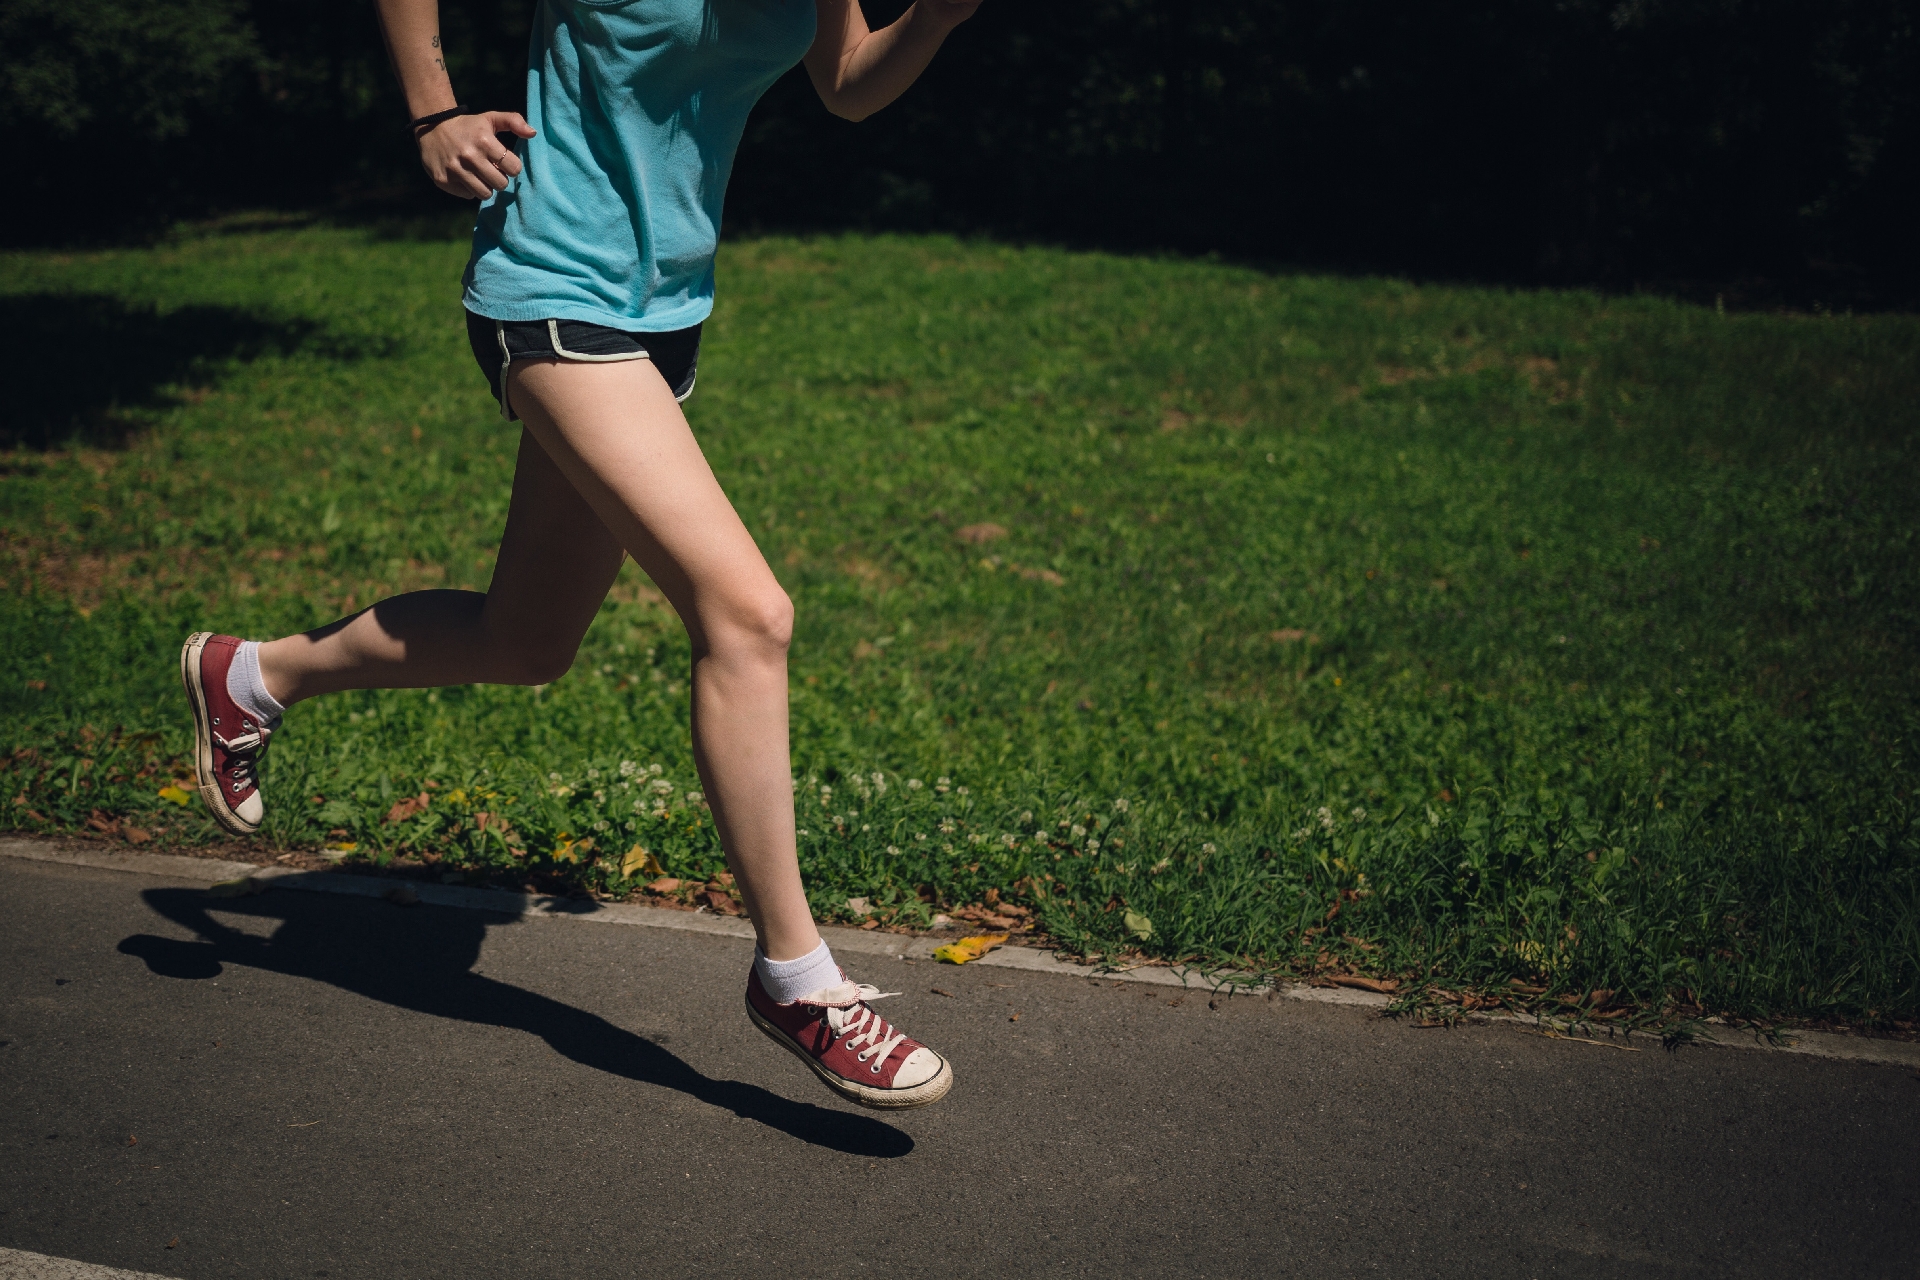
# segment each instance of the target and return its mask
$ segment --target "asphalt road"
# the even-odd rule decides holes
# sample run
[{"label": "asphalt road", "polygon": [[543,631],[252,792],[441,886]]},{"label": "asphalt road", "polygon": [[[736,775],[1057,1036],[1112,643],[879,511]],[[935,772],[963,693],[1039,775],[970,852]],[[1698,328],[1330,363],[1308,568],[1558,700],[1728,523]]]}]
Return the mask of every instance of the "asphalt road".
[{"label": "asphalt road", "polygon": [[844,1106],[749,1025],[740,1007],[748,947],[729,938],[453,911],[291,891],[217,902],[199,887],[109,871],[0,861],[0,1246],[175,1277],[485,1277],[1150,1275],[1155,1276],[1920,1275],[1920,1077],[1909,1069],[1710,1048],[1636,1052],[1552,1040],[1506,1027],[1419,1031],[1359,1010],[1264,998],[1210,1001],[1140,986],[859,956],[854,975],[904,993],[881,1007],[955,1061],[955,1092],[928,1110],[890,1116]]}]

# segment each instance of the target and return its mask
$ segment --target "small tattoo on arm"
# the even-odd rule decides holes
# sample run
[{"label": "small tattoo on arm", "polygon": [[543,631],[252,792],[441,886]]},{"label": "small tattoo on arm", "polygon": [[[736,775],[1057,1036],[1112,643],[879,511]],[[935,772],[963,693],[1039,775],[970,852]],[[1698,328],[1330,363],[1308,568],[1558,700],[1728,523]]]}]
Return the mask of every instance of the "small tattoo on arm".
[{"label": "small tattoo on arm", "polygon": [[433,63],[438,69],[445,70],[445,66],[444,61],[440,58],[437,57],[433,59]]},{"label": "small tattoo on arm", "polygon": [[441,39],[436,35],[431,38],[431,46],[437,49],[441,47]]}]

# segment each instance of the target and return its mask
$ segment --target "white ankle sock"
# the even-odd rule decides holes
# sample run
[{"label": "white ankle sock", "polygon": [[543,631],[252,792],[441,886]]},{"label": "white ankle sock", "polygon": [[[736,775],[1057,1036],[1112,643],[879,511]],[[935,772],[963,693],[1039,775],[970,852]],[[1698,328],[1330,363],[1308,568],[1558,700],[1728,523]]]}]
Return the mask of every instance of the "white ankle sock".
[{"label": "white ankle sock", "polygon": [[771,961],[756,946],[754,966],[767,993],[777,1004],[787,1004],[843,982],[843,977],[826,944],[823,940],[817,948],[806,956],[787,961]]},{"label": "white ankle sock", "polygon": [[260,672],[258,657],[259,642],[244,641],[238,646],[227,676],[227,690],[230,697],[244,710],[269,727],[273,727],[285,710],[267,691]]}]

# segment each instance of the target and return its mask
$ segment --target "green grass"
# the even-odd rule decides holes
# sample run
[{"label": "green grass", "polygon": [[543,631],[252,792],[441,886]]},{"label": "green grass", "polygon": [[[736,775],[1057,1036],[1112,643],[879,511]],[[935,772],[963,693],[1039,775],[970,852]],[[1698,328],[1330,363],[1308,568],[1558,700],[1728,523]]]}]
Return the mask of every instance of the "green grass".
[{"label": "green grass", "polygon": [[[728,490],[798,605],[793,721],[805,868],[823,918],[862,895],[901,923],[996,890],[1032,906],[1067,945],[1300,971],[1343,967],[1472,985],[1531,978],[1559,992],[1612,987],[1648,1007],[1885,1021],[1920,1011],[1916,483],[1920,323],[1909,317],[1726,315],[1656,299],[1444,288],[928,239],[852,238],[729,244],[690,416]],[[7,823],[44,831],[122,814],[176,842],[210,838],[204,819],[157,798],[187,743],[173,654],[190,628],[281,634],[416,585],[485,586],[515,448],[467,354],[455,289],[465,246],[295,229],[186,238],[151,251],[0,257],[15,406],[1,494]],[[426,855],[477,874],[533,868],[622,893],[619,854],[637,840],[690,877],[719,869],[710,821],[689,796],[685,638],[631,565],[566,677],[551,686],[354,694],[294,708],[269,762],[269,840]],[[433,782],[425,813],[387,824],[390,806]],[[474,828],[479,810],[506,816],[519,845]],[[956,535],[986,522],[1007,532],[982,545]]]}]

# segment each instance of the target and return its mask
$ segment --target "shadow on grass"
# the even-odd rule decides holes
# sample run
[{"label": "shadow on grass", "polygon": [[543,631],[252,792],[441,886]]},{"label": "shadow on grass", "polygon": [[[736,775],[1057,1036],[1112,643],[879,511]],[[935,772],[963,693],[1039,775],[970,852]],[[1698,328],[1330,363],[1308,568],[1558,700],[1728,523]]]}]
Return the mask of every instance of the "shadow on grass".
[{"label": "shadow on grass", "polygon": [[157,913],[195,932],[201,941],[185,942],[142,933],[120,942],[119,952],[140,957],[155,974],[185,980],[211,979],[231,963],[322,982],[389,1005],[447,1019],[515,1029],[542,1038],[559,1054],[598,1071],[680,1092],[811,1144],[870,1158],[896,1158],[915,1146],[910,1136],[876,1119],[789,1100],[753,1085],[707,1077],[664,1048],[582,1010],[543,995],[472,972],[489,925],[482,913],[425,907],[402,913],[383,902],[286,892],[220,903],[221,911],[281,922],[267,939],[223,925],[209,914],[204,890],[152,889],[142,895]]},{"label": "shadow on grass", "polygon": [[0,419],[0,449],[45,449],[73,444],[119,449],[154,411],[178,404],[184,387],[215,377],[222,362],[305,349],[348,361],[376,353],[367,346],[330,335],[316,322],[265,316],[239,308],[201,305],[161,312],[154,306],[101,293],[0,294],[0,347],[11,367],[29,375],[9,379],[10,410]]}]

